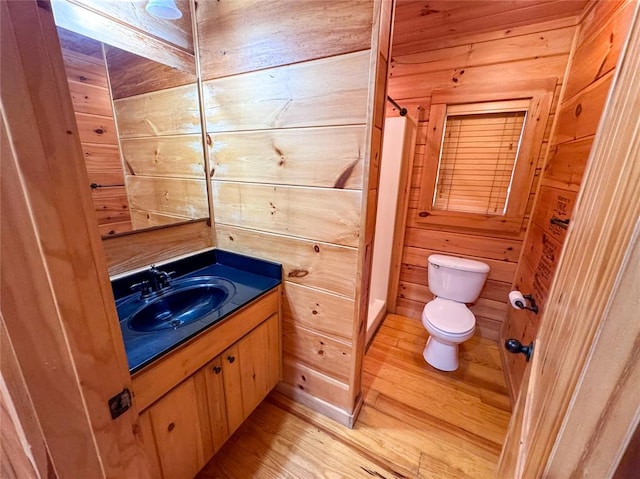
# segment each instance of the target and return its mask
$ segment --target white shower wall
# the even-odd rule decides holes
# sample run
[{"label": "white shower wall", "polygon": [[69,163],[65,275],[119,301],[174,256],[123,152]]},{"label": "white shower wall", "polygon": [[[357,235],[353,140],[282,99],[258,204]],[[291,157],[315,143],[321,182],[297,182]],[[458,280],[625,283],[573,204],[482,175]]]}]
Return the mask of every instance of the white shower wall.
[{"label": "white shower wall", "polygon": [[380,169],[380,179],[378,191],[378,201],[370,289],[367,328],[367,343],[368,343],[384,317],[386,312],[394,234],[396,219],[402,161],[406,161],[407,136],[412,137],[414,126],[413,121],[405,116],[385,119],[382,155]]}]

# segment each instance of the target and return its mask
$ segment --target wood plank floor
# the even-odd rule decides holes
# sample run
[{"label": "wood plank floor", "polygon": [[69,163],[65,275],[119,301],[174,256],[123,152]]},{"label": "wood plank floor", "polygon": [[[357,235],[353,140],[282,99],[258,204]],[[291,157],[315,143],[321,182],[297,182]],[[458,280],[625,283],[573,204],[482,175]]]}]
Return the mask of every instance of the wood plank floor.
[{"label": "wood plank floor", "polygon": [[428,334],[419,321],[395,315],[388,315],[365,356],[363,383],[364,405],[354,429],[350,430],[276,393],[272,393],[256,410],[201,472],[198,479],[295,478],[372,478],[381,479],[404,478],[494,478],[495,469],[510,416],[510,407],[501,369],[498,348],[496,342],[476,337],[463,344],[460,350],[461,366],[454,374],[441,372],[427,365],[421,355]]}]

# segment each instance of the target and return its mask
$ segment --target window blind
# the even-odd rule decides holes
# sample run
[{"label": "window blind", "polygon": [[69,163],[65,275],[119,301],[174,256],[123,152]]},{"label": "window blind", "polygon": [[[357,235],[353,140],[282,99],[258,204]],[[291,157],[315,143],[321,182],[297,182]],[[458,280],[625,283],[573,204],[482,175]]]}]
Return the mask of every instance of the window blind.
[{"label": "window blind", "polygon": [[432,208],[440,210],[497,215],[505,215],[512,178],[517,159],[526,118],[526,110],[483,113],[446,115],[440,154],[437,179]]}]

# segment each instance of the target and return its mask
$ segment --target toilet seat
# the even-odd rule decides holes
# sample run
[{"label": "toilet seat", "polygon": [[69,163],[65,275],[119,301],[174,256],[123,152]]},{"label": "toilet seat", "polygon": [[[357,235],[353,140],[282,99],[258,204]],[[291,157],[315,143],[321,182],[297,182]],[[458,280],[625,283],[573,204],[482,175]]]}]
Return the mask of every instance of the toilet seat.
[{"label": "toilet seat", "polygon": [[441,331],[444,335],[463,336],[474,330],[476,322],[474,314],[469,310],[465,304],[440,298],[436,298],[425,305],[422,317],[423,323],[426,321],[437,331]]}]

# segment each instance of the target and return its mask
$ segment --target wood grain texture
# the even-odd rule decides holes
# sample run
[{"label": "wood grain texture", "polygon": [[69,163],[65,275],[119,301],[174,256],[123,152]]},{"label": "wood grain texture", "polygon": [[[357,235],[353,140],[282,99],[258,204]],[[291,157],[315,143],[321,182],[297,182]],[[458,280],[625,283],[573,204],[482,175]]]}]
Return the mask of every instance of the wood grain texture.
[{"label": "wood grain texture", "polygon": [[[111,477],[150,477],[147,468],[141,459],[139,438],[134,432],[137,428],[137,408],[133,408],[114,422],[106,405],[112,396],[130,384],[127,362],[90,197],[64,68],[51,12],[32,2],[4,2],[0,4],[2,81],[1,99],[2,107],[2,187],[1,270],[2,314],[43,432],[54,469],[58,476]],[[51,397],[64,398],[63,407]]]},{"label": "wood grain texture", "polygon": [[354,301],[345,297],[311,288],[289,281],[284,281],[283,316],[284,320],[324,334],[337,337],[341,340],[350,343],[352,334],[352,328],[348,321],[345,321],[345,317],[352,317],[354,309]]},{"label": "wood grain texture", "polygon": [[295,127],[364,124],[366,120],[368,71],[369,67],[369,50],[286,66],[257,71],[226,78],[206,81],[204,87],[207,127],[207,133],[230,131]]},{"label": "wood grain texture", "polygon": [[212,193],[215,206],[214,217],[217,224],[237,226],[324,242],[347,246],[358,246],[361,195],[360,191],[319,188],[314,189],[283,186],[274,186],[224,182],[213,180],[212,185]]},{"label": "wood grain texture", "polygon": [[189,219],[196,219],[208,216],[208,206],[205,180],[135,176],[126,176],[128,198],[132,209],[155,212],[164,214],[180,216]]},{"label": "wood grain texture", "polygon": [[[184,16],[182,22],[161,21],[146,13],[142,2],[102,2],[91,0],[53,0],[52,5],[58,26],[96,40],[182,70],[195,73],[195,66],[190,21],[190,15]],[[172,36],[169,41],[162,38],[162,30],[171,30],[184,21],[189,22],[184,30]],[[154,34],[145,31],[145,24],[150,24],[147,28],[155,30]],[[186,47],[176,46],[175,42],[180,44],[179,38],[185,38],[182,42]],[[118,15],[124,15],[121,20]],[[184,37],[188,32],[189,38]]]},{"label": "wood grain texture", "polygon": [[283,349],[284,353],[300,362],[305,364],[313,369],[342,382],[348,382],[351,356],[351,345],[340,342],[326,335],[322,335],[285,320],[283,324]]},{"label": "wood grain texture", "polygon": [[[585,17],[581,25],[567,78],[565,94],[558,108],[557,125],[551,141],[551,149],[541,180],[541,184],[531,216],[531,225],[523,247],[523,256],[517,272],[515,287],[524,287],[533,293],[540,306],[540,314],[536,317],[526,316],[514,310],[509,310],[501,338],[514,337],[526,343],[534,339],[540,327],[551,285],[556,275],[563,245],[568,231],[549,222],[553,218],[573,222],[573,212],[587,162],[613,77],[615,64],[623,43],[635,6],[634,2],[597,2]],[[504,355],[505,371],[512,395],[512,401],[516,397],[526,367],[519,358]]]},{"label": "wood grain texture", "polygon": [[[340,0],[327,4],[310,0],[292,2],[264,1],[256,3],[247,0],[228,2],[204,2],[197,7],[197,18],[203,79],[207,80],[226,76],[368,49],[370,45],[373,10],[372,2],[365,0]],[[237,28],[237,24],[243,24],[242,30]]]},{"label": "wood grain texture", "polygon": [[153,263],[213,246],[213,241],[211,227],[207,225],[206,220],[198,220],[180,225],[175,225],[170,228],[154,229],[104,239],[103,244],[110,275],[122,273],[140,267],[147,266]]},{"label": "wood grain texture", "polygon": [[360,189],[362,185],[362,173],[364,165],[364,126],[348,127],[309,128],[225,133],[209,133],[212,144],[209,148],[212,168],[212,177],[217,180],[223,180],[308,186],[332,187],[344,189]]},{"label": "wood grain texture", "polygon": [[200,417],[197,405],[198,398],[195,377],[190,377],[153,405],[147,412],[150,416],[150,420],[158,449],[158,455],[163,477],[183,478],[187,479],[194,476],[202,467],[206,461],[202,426],[206,424],[207,418]]},{"label": "wood grain texture", "polygon": [[[341,367],[341,382],[330,377],[309,358],[305,364],[298,355],[287,355],[281,391],[347,424],[353,420],[360,390],[358,357],[364,345],[352,334],[364,316],[361,303],[366,294],[361,282],[365,278],[359,256],[365,254],[366,206],[368,199],[375,198],[375,189],[362,194],[370,175],[377,167],[375,152],[379,150],[380,137],[371,130],[375,103],[381,104],[384,98],[383,83],[368,72],[382,72],[386,57],[379,55],[381,1],[336,2],[330,6],[307,0],[285,4],[269,1],[258,4],[243,2],[209,3],[198,12],[199,25],[210,32],[214,25],[228,42],[220,43],[201,35],[204,64],[204,95],[209,151],[212,161],[212,189],[218,246],[283,263],[287,284],[300,285],[286,302],[292,327],[308,331],[301,344],[323,336],[342,341],[351,359]],[[326,321],[314,323],[312,297],[317,295],[316,303],[327,308]],[[346,307],[338,325],[339,307]]]},{"label": "wood grain texture", "polygon": [[90,183],[95,183],[104,186],[111,186],[124,185],[124,175],[120,158],[120,152],[117,145],[90,143],[83,143],[82,148],[86,168]]},{"label": "wood grain texture", "polygon": [[[0,377],[3,415],[2,421],[4,425],[14,423],[13,427],[3,426],[0,457],[0,475],[8,477],[45,477],[51,466],[51,460],[46,448],[46,441],[35,410],[17,357],[7,331],[4,319],[0,317],[0,365],[2,373]],[[23,440],[29,445],[28,450],[23,447]]]},{"label": "wood grain texture", "polygon": [[[455,373],[442,373],[428,366],[420,355],[428,334],[418,322],[390,314],[384,322],[364,360],[364,406],[354,429],[348,429],[302,405],[273,392],[268,398],[199,474],[198,479],[225,477],[231,479],[249,477],[277,478],[284,477],[340,477],[369,478],[373,475],[386,477],[445,478],[492,478],[509,416],[506,391],[502,377],[496,343],[475,337],[461,346],[461,368]],[[446,408],[431,407],[438,396],[448,401]],[[306,377],[306,382],[299,378],[301,388],[314,381],[314,377]],[[472,419],[464,420],[456,415],[466,410]]]},{"label": "wood grain texture", "polygon": [[[586,475],[593,470],[595,476],[612,476],[639,416],[637,400],[626,402],[625,395],[635,396],[636,383],[625,378],[638,369],[638,358],[635,352],[637,337],[637,315],[631,312],[637,308],[637,272],[638,230],[640,206],[637,200],[637,186],[640,179],[640,164],[635,160],[640,150],[637,108],[639,100],[640,40],[639,11],[636,3],[631,28],[631,36],[623,55],[609,101],[602,114],[600,134],[594,139],[593,149],[580,194],[537,337],[536,350],[529,368],[528,386],[524,386],[515,414],[523,417],[522,427],[512,423],[504,449],[513,460],[506,462],[499,472],[499,477],[575,476]],[[613,374],[602,376],[603,370]]]},{"label": "wood grain texture", "polygon": [[158,91],[114,101],[115,114],[118,122],[118,130],[120,138],[130,138],[186,134],[197,134],[201,133],[199,101],[196,85],[192,84]]},{"label": "wood grain texture", "polygon": [[68,83],[79,129],[80,139],[90,185],[98,185],[101,189],[92,191],[92,199],[101,235],[106,235],[129,231],[132,229],[121,161],[113,115],[112,103],[108,87],[107,73],[100,43],[72,32],[57,28],[60,40]]},{"label": "wood grain texture", "polygon": [[105,44],[105,56],[108,69],[113,100],[194,83],[196,83],[196,77],[194,72],[188,72],[173,68],[163,64]]},{"label": "wood grain texture", "polygon": [[133,175],[176,178],[197,178],[204,179],[205,173],[202,139],[200,135],[185,135],[139,138],[122,139],[120,143],[128,174]]},{"label": "wood grain texture", "polygon": [[[417,218],[420,187],[426,175],[433,175],[433,163],[427,163],[428,146],[426,141],[433,95],[436,91],[442,101],[455,102],[455,97],[463,89],[478,102],[509,90],[536,92],[548,89],[545,77],[563,78],[576,28],[574,20],[545,19],[533,15],[529,22],[520,21],[518,25],[499,24],[522,15],[527,8],[499,2],[437,2],[426,7],[422,4],[400,1],[396,11],[391,77],[389,81],[389,94],[404,106],[408,106],[418,122],[413,169],[409,172],[411,189],[405,212],[407,216],[401,265],[403,291],[399,286],[397,298],[404,314],[419,318],[428,295],[426,276],[426,258],[431,252],[466,257],[486,262],[492,269],[491,287],[485,288],[480,297],[492,307],[480,309],[489,313],[490,318],[478,317],[480,335],[487,333],[494,339],[504,313],[491,302],[499,300],[506,304],[508,288],[514,278],[523,238],[523,219],[510,223],[510,235],[484,229],[489,219],[464,217],[453,219],[451,225],[426,225]],[[403,28],[433,22],[437,17],[449,25],[449,13],[460,20],[437,39],[421,26],[423,40],[406,38],[406,44],[398,38],[415,35]],[[518,208],[525,213],[531,208],[529,199],[535,190],[535,182],[521,182],[522,200]],[[562,6],[555,2],[553,8],[569,8],[574,16],[582,7],[575,2]],[[537,152],[531,158],[531,173],[535,174],[539,161]],[[542,5],[530,3],[529,13],[543,11]],[[552,106],[557,103],[560,90],[556,85]],[[407,272],[417,267],[420,275],[407,276]],[[549,131],[553,120],[551,115],[544,126]],[[504,227],[506,223],[499,221],[496,226]],[[408,291],[410,298],[402,297]],[[546,145],[542,142],[541,153]]]},{"label": "wood grain texture", "polygon": [[312,241],[229,226],[221,225],[216,225],[216,245],[222,249],[243,253],[265,259],[280,262],[283,266],[283,278],[288,282],[299,284],[312,288],[330,292],[353,299],[355,294],[355,273],[357,265],[357,249]]},{"label": "wood grain texture", "polygon": [[95,215],[99,225],[108,225],[114,223],[124,222],[130,220],[129,206],[127,199],[127,193],[124,186],[110,186],[91,190],[91,195],[95,209]]},{"label": "wood grain texture", "polygon": [[587,1],[556,1],[550,2],[536,1],[516,3],[505,1],[436,1],[423,4],[406,0],[398,0],[396,11],[396,26],[393,37],[393,56],[423,51],[427,45],[431,50],[440,47],[447,42],[458,42],[461,38],[496,32],[496,36],[507,37],[513,32],[524,32],[534,24],[581,15]]}]

